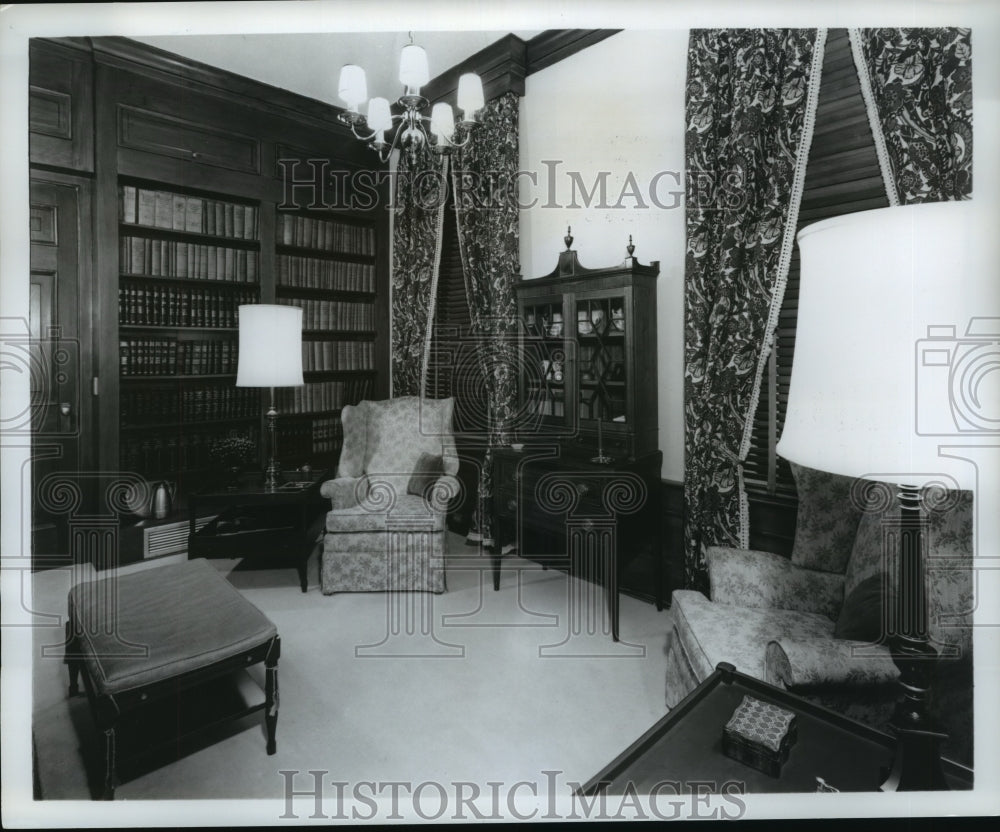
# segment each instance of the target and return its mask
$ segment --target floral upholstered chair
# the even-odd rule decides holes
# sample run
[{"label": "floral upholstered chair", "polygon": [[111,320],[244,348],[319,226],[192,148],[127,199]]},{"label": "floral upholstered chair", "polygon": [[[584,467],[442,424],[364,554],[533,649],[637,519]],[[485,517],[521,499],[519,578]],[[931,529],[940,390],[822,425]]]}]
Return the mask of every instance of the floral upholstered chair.
[{"label": "floral upholstered chair", "polygon": [[323,483],[321,493],[333,503],[326,519],[320,574],[322,593],[400,590],[442,592],[445,588],[444,540],[447,505],[460,488],[456,475],[459,465],[452,432],[453,399],[398,398],[382,401],[366,401],[342,409],[344,440],[336,478]]},{"label": "floral upholstered chair", "polygon": [[[697,591],[675,590],[672,596],[673,629],[668,637],[667,705],[673,707],[723,660],[742,671],[884,731],[899,695],[898,671],[883,640],[885,612],[883,533],[898,524],[899,509],[883,485],[871,489],[864,511],[850,498],[854,480],[792,465],[800,496],[792,558],[766,552],[710,546],[707,552],[711,600]],[[927,509],[928,554],[926,564],[929,635],[941,655],[933,688],[932,712],[949,736],[943,752],[957,761],[972,765],[972,625],[973,595],[972,554],[972,496],[970,492],[940,492],[945,497]]]}]

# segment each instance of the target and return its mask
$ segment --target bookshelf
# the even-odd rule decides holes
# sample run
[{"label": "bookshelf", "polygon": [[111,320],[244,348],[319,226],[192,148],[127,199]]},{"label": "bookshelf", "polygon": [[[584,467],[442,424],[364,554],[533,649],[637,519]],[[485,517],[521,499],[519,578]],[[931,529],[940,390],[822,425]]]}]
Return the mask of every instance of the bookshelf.
[{"label": "bookshelf", "polygon": [[282,421],[279,455],[284,466],[308,462],[314,466],[333,467],[342,445],[341,408],[374,396],[377,373],[376,228],[374,220],[358,215],[319,216],[305,211],[279,211],[275,222],[275,303],[300,306],[303,310],[303,368],[306,385],[277,392]]},{"label": "bookshelf", "polygon": [[118,260],[119,460],[123,469],[137,472],[148,479],[164,478],[176,483],[181,493],[214,467],[212,444],[226,436],[243,436],[259,447],[261,403],[259,391],[234,387],[238,356],[238,306],[261,300],[259,206],[253,202],[123,178],[118,179]]}]

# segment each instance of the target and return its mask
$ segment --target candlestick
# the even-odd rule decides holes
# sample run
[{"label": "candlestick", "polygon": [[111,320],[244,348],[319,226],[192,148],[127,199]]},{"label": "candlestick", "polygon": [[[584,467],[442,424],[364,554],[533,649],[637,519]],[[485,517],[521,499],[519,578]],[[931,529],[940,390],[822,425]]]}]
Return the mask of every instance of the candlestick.
[{"label": "candlestick", "polygon": [[603,435],[602,431],[603,419],[598,415],[597,423],[598,454],[590,460],[599,464],[609,464],[613,459],[609,456],[605,455],[603,448]]}]

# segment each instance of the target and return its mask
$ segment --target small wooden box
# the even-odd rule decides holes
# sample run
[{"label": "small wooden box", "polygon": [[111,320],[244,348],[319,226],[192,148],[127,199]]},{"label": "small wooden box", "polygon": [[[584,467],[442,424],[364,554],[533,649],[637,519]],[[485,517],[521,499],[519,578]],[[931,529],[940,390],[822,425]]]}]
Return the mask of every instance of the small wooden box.
[{"label": "small wooden box", "polygon": [[778,777],[782,767],[797,736],[797,729],[795,713],[746,695],[724,728],[723,737],[723,751],[726,755],[773,777]]}]

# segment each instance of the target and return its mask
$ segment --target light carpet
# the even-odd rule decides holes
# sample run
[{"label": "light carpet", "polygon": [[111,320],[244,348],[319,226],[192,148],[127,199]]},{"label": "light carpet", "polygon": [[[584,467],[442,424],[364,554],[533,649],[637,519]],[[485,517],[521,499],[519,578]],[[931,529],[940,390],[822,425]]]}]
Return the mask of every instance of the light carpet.
[{"label": "light carpet", "polygon": [[[212,561],[231,582],[275,623],[282,639],[277,754],[266,756],[261,715],[255,714],[212,745],[121,784],[115,795],[119,799],[284,798],[285,779],[280,770],[301,770],[296,788],[308,786],[310,769],[329,772],[328,780],[479,783],[529,781],[544,786],[547,771],[557,771],[565,783],[588,781],[666,712],[664,685],[669,612],[622,594],[619,644],[610,639],[601,593],[591,585],[516,557],[504,557],[500,592],[493,592],[489,561],[449,533],[447,591],[439,596],[423,593],[359,593],[325,596],[319,591],[316,556],[311,559],[309,592],[299,592],[295,570],[248,570],[238,560]],[[85,697],[67,698],[67,669],[57,656],[42,657],[42,646],[62,643],[61,617],[59,627],[36,629],[33,675],[33,725],[39,781],[44,799],[88,799],[102,750]],[[69,585],[93,574],[67,568],[34,574],[35,612],[65,616]],[[154,568],[161,561],[129,568]]]}]

